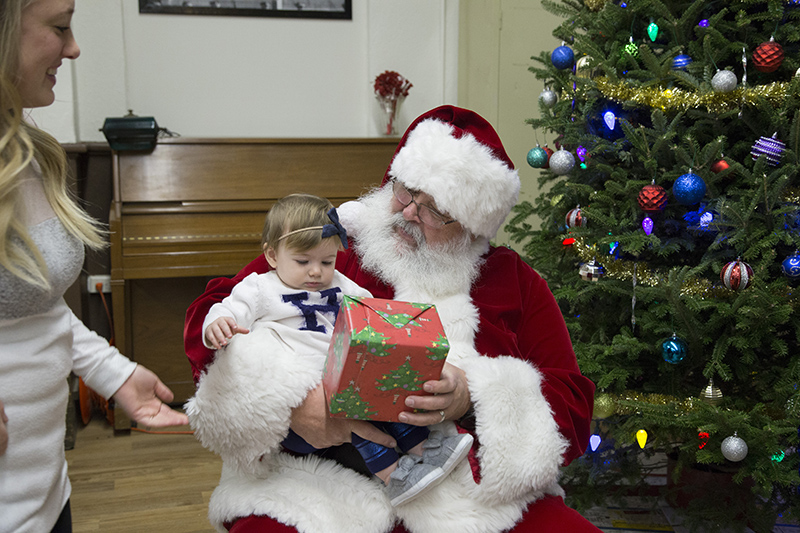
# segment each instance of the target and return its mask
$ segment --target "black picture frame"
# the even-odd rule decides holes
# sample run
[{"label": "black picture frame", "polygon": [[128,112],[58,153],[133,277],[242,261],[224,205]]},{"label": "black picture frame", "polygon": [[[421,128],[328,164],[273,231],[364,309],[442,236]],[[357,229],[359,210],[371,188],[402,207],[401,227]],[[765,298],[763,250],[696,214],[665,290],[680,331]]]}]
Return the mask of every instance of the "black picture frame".
[{"label": "black picture frame", "polygon": [[352,20],[352,0],[194,0],[139,0],[139,14],[150,14],[197,15],[299,18]]}]

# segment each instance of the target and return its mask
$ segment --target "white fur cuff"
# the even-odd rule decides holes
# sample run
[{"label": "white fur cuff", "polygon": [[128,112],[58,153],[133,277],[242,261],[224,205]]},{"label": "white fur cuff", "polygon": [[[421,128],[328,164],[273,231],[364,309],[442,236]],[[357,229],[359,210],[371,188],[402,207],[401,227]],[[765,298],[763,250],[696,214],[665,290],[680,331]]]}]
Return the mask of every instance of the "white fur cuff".
[{"label": "white fur cuff", "polygon": [[308,391],[320,382],[324,356],[299,355],[291,351],[270,328],[262,328],[245,335],[235,335],[230,344],[216,354],[215,361],[200,378],[197,393],[186,403],[186,410],[196,437],[206,448],[219,454],[226,460],[245,468],[252,468],[263,454],[276,451],[289,430],[291,410],[303,401]]},{"label": "white fur cuff", "polygon": [[535,367],[517,358],[505,356],[494,358],[484,357],[465,359],[458,364],[465,371],[476,416],[476,430],[481,446],[478,452],[482,477],[480,485],[481,498],[502,502],[538,493],[551,492],[558,479],[560,466],[568,444],[559,431],[551,410],[541,390],[542,375]]}]

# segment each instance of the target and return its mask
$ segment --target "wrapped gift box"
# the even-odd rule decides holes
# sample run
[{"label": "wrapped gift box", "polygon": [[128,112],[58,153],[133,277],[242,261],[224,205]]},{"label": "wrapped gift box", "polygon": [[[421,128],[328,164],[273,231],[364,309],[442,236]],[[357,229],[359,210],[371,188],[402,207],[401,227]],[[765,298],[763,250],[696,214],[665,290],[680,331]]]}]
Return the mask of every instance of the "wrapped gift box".
[{"label": "wrapped gift box", "polygon": [[407,409],[404,403],[406,396],[427,394],[422,389],[423,383],[440,377],[449,348],[439,316],[434,305],[373,298],[344,297],[336,322],[327,358],[323,384],[331,417],[386,421],[397,421],[399,413]]}]

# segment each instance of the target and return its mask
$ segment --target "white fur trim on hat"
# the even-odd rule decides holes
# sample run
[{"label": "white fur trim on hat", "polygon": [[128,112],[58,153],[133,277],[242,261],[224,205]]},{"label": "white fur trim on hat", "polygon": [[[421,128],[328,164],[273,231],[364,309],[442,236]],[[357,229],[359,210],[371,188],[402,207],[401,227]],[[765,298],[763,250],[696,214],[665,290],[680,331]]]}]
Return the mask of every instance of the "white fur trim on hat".
[{"label": "white fur trim on hat", "polygon": [[439,210],[455,219],[476,236],[493,238],[518,199],[520,184],[517,172],[495,156],[492,151],[471,134],[465,133],[459,138],[453,135],[455,126],[436,119],[422,120],[408,135],[405,145],[398,151],[390,167],[389,174],[409,188],[425,192],[433,197]]}]

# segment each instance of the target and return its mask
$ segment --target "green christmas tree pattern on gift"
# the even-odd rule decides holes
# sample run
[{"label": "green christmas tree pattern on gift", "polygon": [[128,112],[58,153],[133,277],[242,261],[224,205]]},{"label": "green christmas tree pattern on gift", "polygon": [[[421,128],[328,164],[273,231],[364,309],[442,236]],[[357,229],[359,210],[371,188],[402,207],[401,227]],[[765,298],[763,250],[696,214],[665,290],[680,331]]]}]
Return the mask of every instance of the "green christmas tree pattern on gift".
[{"label": "green christmas tree pattern on gift", "polygon": [[347,388],[340,392],[332,395],[330,403],[330,412],[332,415],[344,413],[347,418],[356,419],[370,419],[377,414],[369,403],[363,399],[352,383]]},{"label": "green christmas tree pattern on gift", "polygon": [[431,343],[427,350],[428,351],[427,358],[433,361],[438,361],[443,359],[447,356],[450,347],[447,338],[443,333],[439,333],[437,339]]},{"label": "green christmas tree pattern on gift", "polygon": [[[399,367],[383,375],[381,379],[376,380],[376,389],[380,391],[385,392],[400,389],[404,391],[417,391],[421,390],[420,379],[420,373],[411,366],[410,361],[408,359]],[[393,403],[397,402],[399,394],[395,394]]]},{"label": "green christmas tree pattern on gift", "polygon": [[[395,349],[397,345],[387,342],[391,339],[371,326],[367,326],[363,329],[355,334],[351,337],[351,343],[360,345],[366,348],[366,352],[359,350],[357,353],[356,363],[361,362],[363,369],[368,360],[366,356],[372,356],[377,361],[389,354],[389,350]],[[365,354],[363,361],[359,358]]]}]

